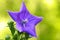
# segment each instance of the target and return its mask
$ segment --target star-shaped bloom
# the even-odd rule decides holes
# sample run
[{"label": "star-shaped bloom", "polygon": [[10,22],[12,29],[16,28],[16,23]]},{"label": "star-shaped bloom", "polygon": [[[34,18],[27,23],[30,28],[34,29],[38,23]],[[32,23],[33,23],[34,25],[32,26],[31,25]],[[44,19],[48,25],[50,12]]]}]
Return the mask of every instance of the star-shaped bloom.
[{"label": "star-shaped bloom", "polygon": [[42,17],[33,16],[31,13],[30,15],[30,13],[27,9],[23,1],[21,7],[21,8],[19,12],[14,12],[8,11],[8,12],[11,17],[16,23],[16,29],[20,32],[25,32],[32,36],[36,37],[35,27],[38,23],[42,21]]}]

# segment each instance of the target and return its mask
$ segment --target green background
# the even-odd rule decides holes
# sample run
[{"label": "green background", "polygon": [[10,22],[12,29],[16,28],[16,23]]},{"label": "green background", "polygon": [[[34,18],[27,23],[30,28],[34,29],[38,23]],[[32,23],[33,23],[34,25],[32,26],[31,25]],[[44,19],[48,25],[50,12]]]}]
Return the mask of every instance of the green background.
[{"label": "green background", "polygon": [[[31,40],[60,40],[60,0],[24,0],[26,6],[30,13],[36,16],[40,16],[44,18],[43,19],[36,27],[36,32],[38,37],[37,38],[33,38],[35,37],[28,39]],[[7,10],[14,11],[19,11],[20,9],[20,5],[21,7],[22,0],[0,0],[0,39],[4,40],[4,39],[6,35],[10,35],[11,37],[11,33],[8,27],[6,27],[8,22],[12,20],[9,15],[8,16]]]}]

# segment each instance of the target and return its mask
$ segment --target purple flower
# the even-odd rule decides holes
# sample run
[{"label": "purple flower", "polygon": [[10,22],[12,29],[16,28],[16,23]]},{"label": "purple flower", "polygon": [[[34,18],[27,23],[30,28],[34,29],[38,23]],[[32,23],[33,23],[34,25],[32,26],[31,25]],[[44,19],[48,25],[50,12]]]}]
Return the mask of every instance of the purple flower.
[{"label": "purple flower", "polygon": [[30,14],[25,5],[23,1],[21,7],[21,8],[19,12],[14,12],[8,11],[8,12],[11,17],[16,23],[16,29],[20,32],[25,32],[31,35],[32,36],[36,37],[35,27],[38,23],[42,21],[42,17],[32,16],[34,15]]}]

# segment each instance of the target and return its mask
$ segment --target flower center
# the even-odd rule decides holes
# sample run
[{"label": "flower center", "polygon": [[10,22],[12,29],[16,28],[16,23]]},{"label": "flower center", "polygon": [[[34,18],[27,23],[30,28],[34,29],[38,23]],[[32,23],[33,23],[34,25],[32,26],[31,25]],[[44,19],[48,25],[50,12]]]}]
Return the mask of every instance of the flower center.
[{"label": "flower center", "polygon": [[22,23],[22,24],[24,28],[28,20],[26,19],[21,21],[23,22]]}]

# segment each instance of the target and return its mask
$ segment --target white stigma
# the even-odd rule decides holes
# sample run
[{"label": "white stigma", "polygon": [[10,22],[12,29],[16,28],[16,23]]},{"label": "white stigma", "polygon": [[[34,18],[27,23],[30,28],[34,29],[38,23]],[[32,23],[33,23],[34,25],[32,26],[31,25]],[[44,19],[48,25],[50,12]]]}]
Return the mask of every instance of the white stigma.
[{"label": "white stigma", "polygon": [[27,19],[26,19],[22,21],[23,26],[25,27],[25,26],[28,21]]}]

